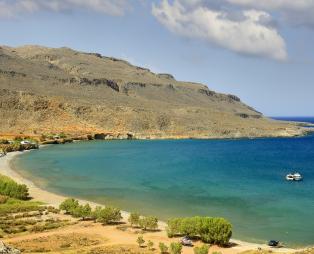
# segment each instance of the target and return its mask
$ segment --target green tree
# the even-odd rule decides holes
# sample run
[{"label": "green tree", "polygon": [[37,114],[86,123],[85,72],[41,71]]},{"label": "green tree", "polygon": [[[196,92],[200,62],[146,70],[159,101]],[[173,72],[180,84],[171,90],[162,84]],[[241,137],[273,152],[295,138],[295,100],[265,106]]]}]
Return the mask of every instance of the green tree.
[{"label": "green tree", "polygon": [[102,223],[105,224],[109,224],[117,222],[119,222],[122,218],[120,209],[115,208],[111,207],[106,207],[98,211],[98,214],[97,221]]},{"label": "green tree", "polygon": [[154,249],[153,246],[154,248],[154,243],[152,241],[148,240],[147,245],[148,249],[150,250],[154,250]]},{"label": "green tree", "polygon": [[84,204],[86,205],[80,205],[72,210],[71,211],[72,215],[77,218],[83,218],[81,219],[85,220],[85,218],[91,216],[91,208],[89,204]]},{"label": "green tree", "polygon": [[182,245],[180,243],[176,243],[174,242],[170,244],[170,254],[181,254],[182,250]]},{"label": "green tree", "polygon": [[67,214],[71,214],[79,207],[79,203],[78,200],[76,200],[72,198],[69,198],[65,200],[60,204],[59,209],[62,210],[66,211]]},{"label": "green tree", "polygon": [[209,250],[209,246],[205,244],[200,247],[195,247],[194,250],[194,254],[208,254]]},{"label": "green tree", "polygon": [[165,254],[168,253],[168,248],[169,250],[168,245],[167,247],[164,243],[160,242],[159,245],[160,252],[161,254]]},{"label": "green tree", "polygon": [[140,217],[139,213],[131,213],[128,219],[128,221],[131,225],[132,227],[134,226],[138,226],[139,224]]},{"label": "green tree", "polygon": [[138,236],[137,240],[137,244],[138,242],[139,247],[143,247],[143,246],[145,242],[145,241],[142,235],[140,236]]},{"label": "green tree", "polygon": [[144,217],[140,218],[139,222],[139,226],[144,230],[156,230],[158,227],[158,218],[157,218],[153,216],[147,216],[149,217]]}]

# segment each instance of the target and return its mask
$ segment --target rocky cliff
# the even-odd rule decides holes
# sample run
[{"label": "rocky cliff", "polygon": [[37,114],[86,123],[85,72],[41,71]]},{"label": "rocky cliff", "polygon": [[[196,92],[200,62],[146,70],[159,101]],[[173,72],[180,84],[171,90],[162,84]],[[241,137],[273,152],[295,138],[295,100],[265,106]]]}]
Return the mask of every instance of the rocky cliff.
[{"label": "rocky cliff", "polygon": [[126,137],[130,135],[140,138],[198,138],[284,136],[298,135],[303,132],[302,128],[292,123],[285,123],[267,119],[259,112],[243,103],[237,96],[217,93],[210,90],[206,85],[176,81],[171,74],[156,74],[145,68],[134,66],[125,61],[100,55],[96,53],[85,53],[66,48],[55,49],[36,46],[28,46],[17,48],[0,46],[0,132],[5,133],[42,134],[63,132],[73,134],[103,133],[116,137]]}]

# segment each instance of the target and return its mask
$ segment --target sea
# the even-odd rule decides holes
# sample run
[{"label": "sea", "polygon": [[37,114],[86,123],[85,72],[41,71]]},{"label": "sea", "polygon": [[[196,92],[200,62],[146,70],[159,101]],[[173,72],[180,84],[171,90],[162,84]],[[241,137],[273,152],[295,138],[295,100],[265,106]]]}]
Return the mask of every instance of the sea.
[{"label": "sea", "polygon": [[[126,211],[135,211],[145,215],[153,215],[164,221],[174,217],[197,216],[225,217],[233,224],[233,238],[260,243],[273,239],[279,240],[291,247],[302,247],[314,244],[314,134],[302,137],[290,138],[231,139],[215,140],[147,140],[95,141],[51,146],[19,156],[12,162],[17,171],[40,187],[55,193],[88,200],[117,207]],[[300,182],[289,182],[285,180],[286,173],[299,171],[305,179]],[[290,120],[314,123],[314,118],[278,118],[282,120]]]}]

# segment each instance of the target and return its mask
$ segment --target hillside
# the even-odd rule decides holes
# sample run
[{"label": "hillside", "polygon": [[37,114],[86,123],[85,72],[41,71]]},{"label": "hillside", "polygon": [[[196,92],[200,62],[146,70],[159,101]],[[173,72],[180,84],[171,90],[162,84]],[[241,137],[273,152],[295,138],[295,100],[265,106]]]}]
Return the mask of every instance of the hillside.
[{"label": "hillside", "polygon": [[302,135],[303,129],[295,124],[276,121],[265,118],[261,113],[246,105],[236,96],[222,94],[209,90],[207,86],[194,83],[177,81],[171,74],[156,74],[147,69],[135,66],[123,60],[101,56],[100,54],[79,52],[68,48],[48,48],[37,46],[28,46],[16,48],[0,46],[0,133],[18,133],[29,134],[66,133],[75,135],[93,133],[110,133],[111,137],[126,138],[128,133],[138,138],[182,138],[186,137],[199,138],[283,136]]}]

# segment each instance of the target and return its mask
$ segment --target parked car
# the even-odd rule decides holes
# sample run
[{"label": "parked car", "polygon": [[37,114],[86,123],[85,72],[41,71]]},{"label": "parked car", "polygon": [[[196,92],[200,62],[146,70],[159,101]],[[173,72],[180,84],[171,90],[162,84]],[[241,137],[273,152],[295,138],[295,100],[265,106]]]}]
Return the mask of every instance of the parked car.
[{"label": "parked car", "polygon": [[268,246],[273,247],[279,247],[279,241],[275,240],[271,240],[268,242]]},{"label": "parked car", "polygon": [[186,236],[184,237],[180,240],[180,243],[184,246],[193,246],[193,242],[192,241],[189,237]]}]

